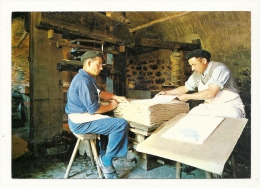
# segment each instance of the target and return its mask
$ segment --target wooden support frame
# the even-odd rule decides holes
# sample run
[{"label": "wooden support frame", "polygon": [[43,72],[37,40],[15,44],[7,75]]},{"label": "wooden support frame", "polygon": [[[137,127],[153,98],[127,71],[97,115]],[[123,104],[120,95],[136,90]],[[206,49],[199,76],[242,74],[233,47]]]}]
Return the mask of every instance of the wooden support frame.
[{"label": "wooden support frame", "polygon": [[61,41],[61,34],[54,33],[53,39],[48,39],[48,31],[36,28],[37,24],[36,23],[41,13],[30,13],[30,29],[29,50],[30,86],[30,118],[29,145],[28,143],[29,149],[37,155],[38,153],[38,145],[46,140],[52,140],[56,135],[60,135],[62,131],[63,127],[63,93],[62,76],[61,72],[56,69],[56,64],[62,60],[62,56],[61,49],[56,47],[56,41]]}]

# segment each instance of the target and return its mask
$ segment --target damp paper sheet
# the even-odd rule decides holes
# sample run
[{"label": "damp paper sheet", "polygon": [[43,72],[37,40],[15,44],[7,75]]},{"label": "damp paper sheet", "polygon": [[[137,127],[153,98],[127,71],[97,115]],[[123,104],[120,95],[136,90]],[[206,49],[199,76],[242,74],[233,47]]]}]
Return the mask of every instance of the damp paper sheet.
[{"label": "damp paper sheet", "polygon": [[207,116],[195,115],[188,115],[190,116],[186,116],[183,118],[175,125],[163,134],[162,133],[162,137],[170,139],[178,140],[179,141],[188,142],[196,144],[203,144],[210,136],[219,125],[224,119],[224,117]]},{"label": "damp paper sheet", "polygon": [[176,98],[178,95],[155,95],[152,100],[160,102],[169,102]]}]

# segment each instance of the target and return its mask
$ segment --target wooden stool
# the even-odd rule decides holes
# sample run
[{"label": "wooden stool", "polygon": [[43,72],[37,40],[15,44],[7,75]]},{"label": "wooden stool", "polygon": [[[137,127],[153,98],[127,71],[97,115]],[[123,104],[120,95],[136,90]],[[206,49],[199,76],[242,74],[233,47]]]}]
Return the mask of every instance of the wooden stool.
[{"label": "wooden stool", "polygon": [[[95,134],[73,134],[78,138],[74,149],[68,166],[66,172],[64,176],[64,178],[68,178],[68,177],[72,164],[73,163],[78,150],[79,146],[81,140],[87,140],[90,153],[91,161],[91,162],[94,167],[94,159],[95,160],[98,172],[100,178],[103,178],[100,168],[97,162],[98,156],[97,150],[96,148],[95,141],[97,137],[97,135]],[[94,154],[92,156],[92,152]],[[93,160],[93,156],[94,155],[94,158]],[[89,143],[90,140],[90,145]],[[91,143],[91,148],[90,146]]]}]

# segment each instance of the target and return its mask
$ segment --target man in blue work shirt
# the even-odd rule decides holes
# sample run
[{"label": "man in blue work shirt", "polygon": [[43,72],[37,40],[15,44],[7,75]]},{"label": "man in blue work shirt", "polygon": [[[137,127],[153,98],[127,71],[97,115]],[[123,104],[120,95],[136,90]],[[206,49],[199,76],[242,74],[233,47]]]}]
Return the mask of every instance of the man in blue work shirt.
[{"label": "man in blue work shirt", "polygon": [[[127,155],[128,147],[128,131],[129,125],[125,119],[111,117],[102,114],[110,111],[116,108],[119,102],[125,103],[129,101],[123,96],[118,96],[108,92],[99,90],[96,82],[93,76],[97,76],[103,68],[102,61],[102,54],[94,51],[88,51],[81,56],[81,60],[83,63],[83,67],[73,79],[67,93],[67,103],[64,111],[68,114],[68,123],[72,132],[76,134],[85,134],[89,133],[94,134],[108,135],[108,142],[105,154],[100,154],[98,158],[98,163],[106,179],[107,178],[118,178],[114,167],[112,161],[114,157],[123,157]],[[100,98],[106,100],[110,100],[109,104],[103,106],[100,102]]]}]

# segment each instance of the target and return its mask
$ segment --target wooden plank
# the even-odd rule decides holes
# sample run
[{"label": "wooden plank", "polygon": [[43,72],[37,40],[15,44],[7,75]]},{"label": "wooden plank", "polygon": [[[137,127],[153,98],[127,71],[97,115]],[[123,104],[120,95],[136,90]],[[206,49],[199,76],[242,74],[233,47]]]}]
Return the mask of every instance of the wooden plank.
[{"label": "wooden plank", "polygon": [[135,122],[132,122],[128,121],[128,122],[130,126],[130,127],[140,130],[149,132],[152,131],[156,130],[160,125],[156,125],[150,126],[143,125]]},{"label": "wooden plank", "polygon": [[151,132],[144,131],[139,129],[132,128],[128,129],[132,132],[146,136],[150,136],[152,134],[152,130]]}]

